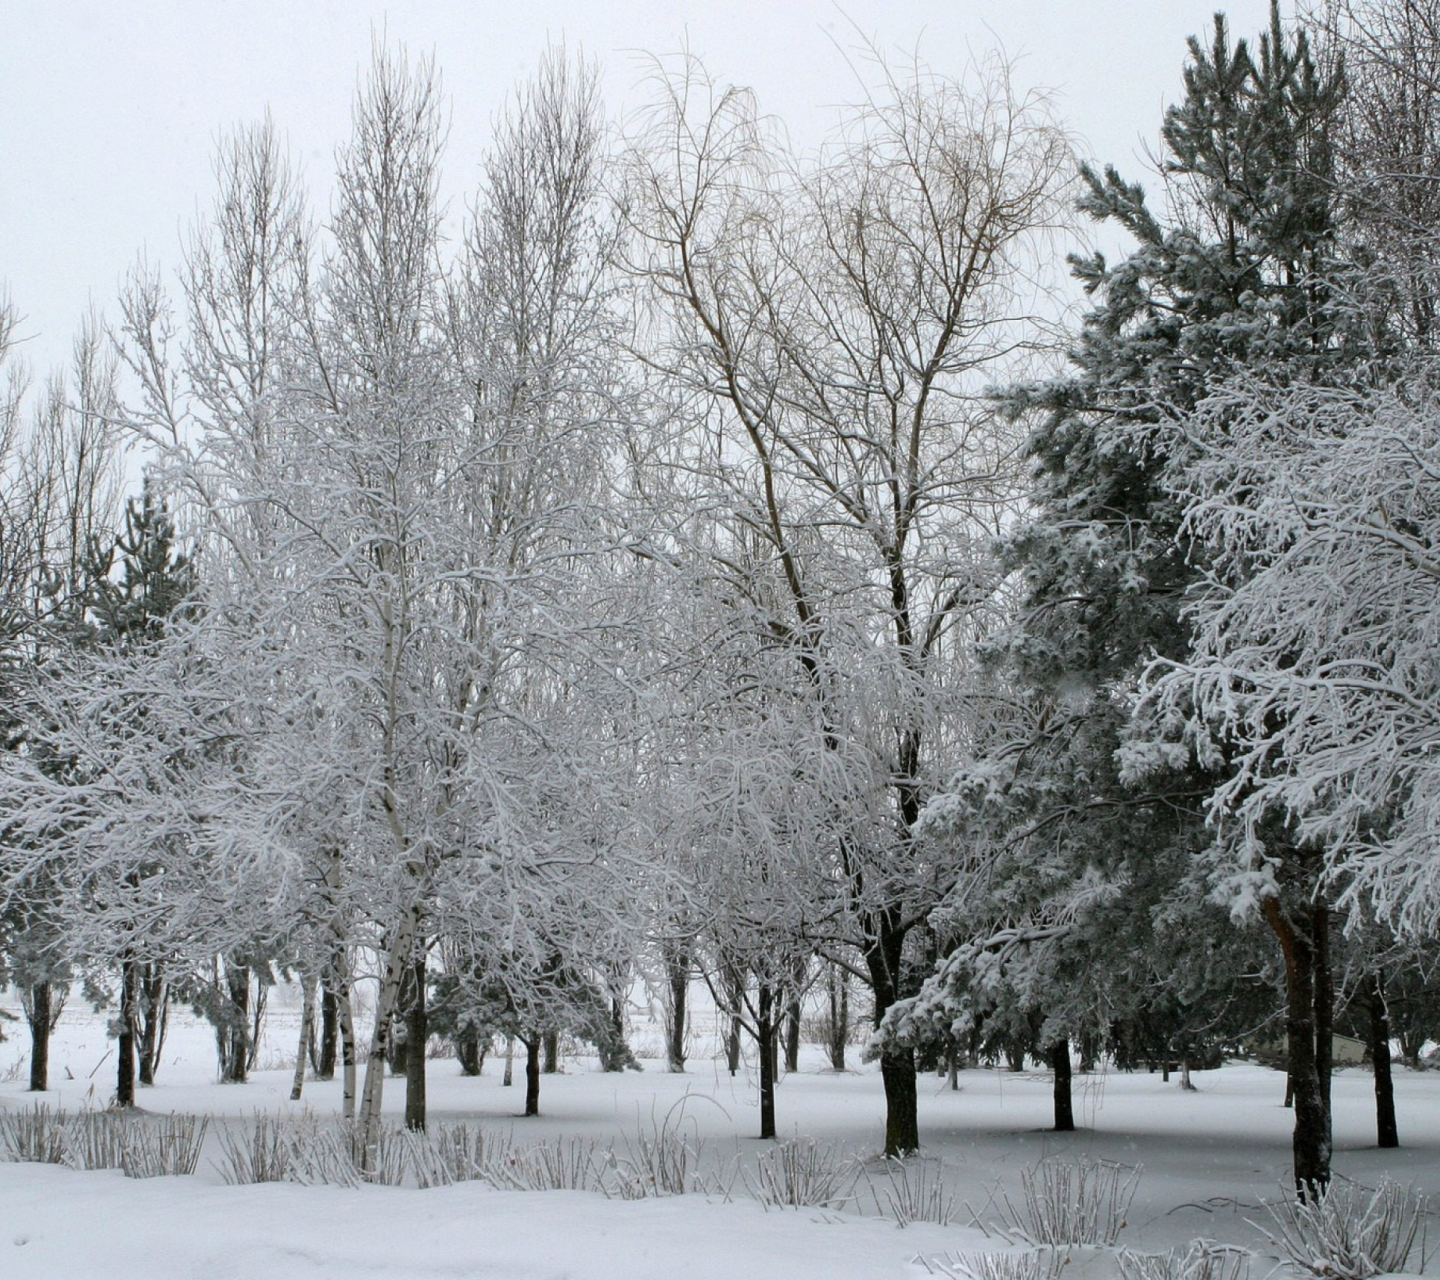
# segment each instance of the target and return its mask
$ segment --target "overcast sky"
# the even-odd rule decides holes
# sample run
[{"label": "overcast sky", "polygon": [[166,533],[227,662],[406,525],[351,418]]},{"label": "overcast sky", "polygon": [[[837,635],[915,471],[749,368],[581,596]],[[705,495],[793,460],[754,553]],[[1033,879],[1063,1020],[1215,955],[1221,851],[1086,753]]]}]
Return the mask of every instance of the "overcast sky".
[{"label": "overcast sky", "polygon": [[[436,58],[453,108],[446,181],[453,199],[473,188],[490,121],[512,87],[532,70],[547,42],[582,48],[603,62],[608,101],[619,112],[643,99],[641,51],[667,53],[689,44],[716,77],[754,87],[763,109],[784,119],[797,140],[811,143],[822,132],[825,108],[854,97],[855,78],[845,59],[868,38],[884,49],[919,53],[937,71],[955,71],[998,45],[1017,64],[1016,83],[1049,88],[1083,152],[1139,177],[1142,149],[1156,140],[1163,105],[1178,96],[1186,36],[1209,33],[1215,3],[1200,0],[861,0],[473,0],[0,0],[0,278],[24,317],[29,359],[41,369],[66,356],[74,327],[90,301],[111,312],[119,279],[142,248],[160,266],[174,266],[182,230],[212,195],[211,158],[218,133],[270,110],[315,187],[326,187],[334,148],[346,135],[357,74],[368,58],[372,30]],[[1264,23],[1267,0],[1233,0],[1226,7],[1235,34],[1252,35]]]}]

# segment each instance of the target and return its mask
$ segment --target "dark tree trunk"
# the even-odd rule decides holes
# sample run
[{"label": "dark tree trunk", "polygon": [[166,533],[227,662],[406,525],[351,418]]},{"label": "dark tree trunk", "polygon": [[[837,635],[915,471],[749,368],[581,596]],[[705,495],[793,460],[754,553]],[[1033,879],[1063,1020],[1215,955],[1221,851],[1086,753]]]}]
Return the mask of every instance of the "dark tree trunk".
[{"label": "dark tree trunk", "polygon": [[122,1108],[134,1108],[136,1099],[136,1038],[135,1026],[139,996],[139,963],[126,958],[122,963],[120,998],[117,1082],[115,1105]]},{"label": "dark tree trunk", "polygon": [[407,1035],[405,1124],[407,1129],[421,1131],[426,1128],[426,1047],[428,1036],[426,997],[426,956],[422,950],[413,966],[410,993],[411,998],[406,1014]]},{"label": "dark tree trunk", "polygon": [[1196,1091],[1191,1078],[1191,1068],[1188,1050],[1181,1058],[1180,1063],[1181,1078],[1180,1083],[1181,1089],[1187,1091]]},{"label": "dark tree trunk", "polygon": [[1331,1090],[1333,1071],[1334,1024],[1334,987],[1331,960],[1329,907],[1322,903],[1312,906],[1310,912],[1311,934],[1314,941],[1314,982],[1316,1074],[1324,1110],[1327,1144],[1332,1125]]},{"label": "dark tree trunk", "polygon": [[226,1014],[226,1035],[227,1043],[222,1063],[222,1080],[242,1084],[247,1078],[250,1049],[249,1039],[250,1025],[250,968],[246,965],[231,965],[227,963],[225,970],[226,996],[228,1003]]},{"label": "dark tree trunk", "polygon": [[30,1073],[29,1087],[31,1091],[42,1092],[48,1090],[48,1073],[50,1040],[53,1027],[52,1006],[52,987],[48,981],[40,981],[31,986],[29,993],[29,1002],[26,1012],[31,1038]]},{"label": "dark tree trunk", "polygon": [[668,1070],[677,1073],[684,1072],[686,1059],[686,1028],[688,1009],[688,991],[690,972],[690,957],[688,947],[667,947],[664,956],[668,994],[668,1003],[665,1013],[665,1032]]},{"label": "dark tree trunk", "polygon": [[801,1002],[796,997],[787,1003],[785,1018],[785,1068],[787,1073],[797,1072],[800,1043],[801,1021]]},{"label": "dark tree trunk", "polygon": [[627,1066],[637,1065],[626,1041],[624,1002],[619,995],[614,995],[610,1002],[610,1038],[608,1044],[601,1046],[602,1068],[608,1072],[623,1072]]},{"label": "dark tree trunk", "polygon": [[337,995],[328,981],[323,988],[320,1005],[321,1023],[318,1060],[315,1073],[316,1079],[329,1080],[334,1079],[337,1063],[337,1051],[339,1035],[339,1004]]},{"label": "dark tree trunk", "polygon": [[1402,1057],[1405,1064],[1413,1070],[1419,1070],[1421,1065],[1420,1060],[1420,1054],[1427,1037],[1423,1032],[1418,1032],[1412,1029],[1402,1029],[1399,1033],[1398,1038],[1400,1042]]},{"label": "dark tree trunk", "polygon": [[559,1030],[550,1030],[543,1033],[544,1072],[548,1074],[556,1074],[559,1069]]},{"label": "dark tree trunk", "polygon": [[732,1078],[738,1074],[741,1058],[741,1039],[742,1025],[740,1012],[744,999],[745,985],[743,975],[727,965],[722,972],[722,983],[728,1006],[729,1025],[725,1043],[727,1069]]},{"label": "dark tree trunk", "polygon": [[456,1052],[462,1075],[473,1077],[481,1075],[483,1067],[483,1055],[481,1051],[479,1034],[474,1026],[468,1023],[457,1032],[455,1039]]},{"label": "dark tree trunk", "polygon": [[1026,1045],[1019,1037],[1011,1037],[1006,1040],[1004,1047],[1008,1070],[1012,1073],[1020,1073],[1024,1070],[1026,1054]]},{"label": "dark tree trunk", "polygon": [[140,985],[141,1027],[139,1050],[139,1084],[153,1087],[168,1025],[169,991],[162,964],[157,962],[142,968]]},{"label": "dark tree trunk", "polygon": [[1302,1201],[1322,1194],[1329,1183],[1332,1141],[1328,1096],[1328,1074],[1330,1054],[1328,1024],[1323,1051],[1319,1043],[1320,1026],[1329,1022],[1329,1010],[1321,1011],[1330,994],[1328,956],[1323,954],[1327,944],[1326,908],[1319,906],[1302,910],[1300,925],[1273,897],[1265,902],[1266,919],[1282,945],[1286,971],[1289,1068],[1295,1116],[1292,1144],[1295,1188]]},{"label": "dark tree trunk", "polygon": [[1073,1132],[1075,1128],[1073,1111],[1072,1088],[1072,1070],[1069,1044],[1067,1039],[1059,1039],[1050,1046],[1048,1056],[1053,1075],[1054,1127],[1056,1132]]},{"label": "dark tree trunk", "polygon": [[776,1137],[775,1108],[776,1023],[772,988],[763,982],[758,989],[756,1024],[757,1047],[760,1063],[759,1093],[760,1097],[760,1139],[770,1139]]},{"label": "dark tree trunk", "polygon": [[1371,977],[1366,994],[1369,1017],[1369,1047],[1373,1065],[1377,1123],[1377,1146],[1383,1149],[1397,1148],[1399,1145],[1391,1066],[1389,1013],[1384,988],[1383,971],[1377,970]]},{"label": "dark tree trunk", "polygon": [[393,1020],[392,1029],[388,1042],[386,1055],[391,1075],[397,1077],[402,1077],[406,1075],[408,1067],[408,1055],[409,1047],[408,1042],[404,1035],[395,1033]]},{"label": "dark tree trunk", "polygon": [[[887,1049],[881,1056],[881,1071],[886,1100],[885,1157],[897,1157],[918,1150],[918,1101],[913,1049]],[[897,913],[886,912],[874,923],[875,927],[866,931],[869,936],[864,953],[874,996],[874,1018],[877,1028],[888,1010],[900,996],[900,963],[905,934]]]},{"label": "dark tree trunk", "polygon": [[827,1032],[827,1052],[832,1068],[837,1072],[846,1070],[846,1053],[849,1031],[848,973],[835,964],[827,967],[827,989],[829,1012]]},{"label": "dark tree trunk", "polygon": [[541,1050],[541,1042],[538,1036],[523,1040],[526,1050],[526,1091],[524,1116],[538,1116],[539,1108],[541,1066],[540,1056]]},{"label": "dark tree trunk", "polygon": [[908,1049],[884,1053],[881,1058],[881,1071],[887,1102],[887,1120],[885,1138],[885,1151],[901,1155],[918,1150],[918,1106],[916,1072],[913,1051]]},{"label": "dark tree trunk", "polygon": [[409,1047],[407,1013],[414,999],[414,965],[410,964],[402,966],[396,998],[394,1014],[388,1028],[388,1036],[385,1047],[386,1062],[393,1077],[408,1077]]}]

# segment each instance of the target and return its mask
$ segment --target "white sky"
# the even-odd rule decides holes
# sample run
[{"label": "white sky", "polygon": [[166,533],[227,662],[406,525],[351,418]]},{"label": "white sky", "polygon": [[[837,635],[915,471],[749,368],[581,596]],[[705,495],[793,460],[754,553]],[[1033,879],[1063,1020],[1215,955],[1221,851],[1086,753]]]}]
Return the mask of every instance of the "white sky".
[{"label": "white sky", "polygon": [[[367,63],[372,29],[437,59],[453,109],[446,178],[453,199],[472,189],[492,117],[514,85],[530,73],[547,43],[562,41],[602,60],[609,99],[617,110],[641,100],[639,51],[674,52],[685,40],[717,77],[754,87],[763,109],[784,119],[799,142],[814,141],[823,125],[824,107],[852,98],[855,81],[842,53],[870,37],[883,49],[919,53],[938,72],[954,71],[997,45],[1018,62],[1017,85],[1050,87],[1083,152],[1141,177],[1140,151],[1157,137],[1163,104],[1179,96],[1185,37],[1210,32],[1214,0],[843,0],[498,0],[0,0],[0,278],[25,318],[26,355],[40,370],[67,357],[74,327],[90,302],[110,311],[119,280],[142,248],[154,264],[174,266],[182,230],[212,198],[211,154],[220,131],[271,111],[316,190],[326,190],[333,148],[346,137],[357,72]],[[1267,0],[1231,0],[1225,7],[1236,35],[1254,35],[1265,23]]]}]

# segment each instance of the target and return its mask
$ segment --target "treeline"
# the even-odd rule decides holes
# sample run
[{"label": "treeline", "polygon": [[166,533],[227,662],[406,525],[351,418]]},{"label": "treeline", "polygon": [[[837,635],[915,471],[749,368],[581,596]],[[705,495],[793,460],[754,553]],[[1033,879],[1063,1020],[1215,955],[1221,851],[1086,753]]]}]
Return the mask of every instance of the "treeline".
[{"label": "treeline", "polygon": [[[169,275],[138,267],[109,326],[86,325],[69,375],[29,388],[6,309],[0,349],[10,376],[0,408],[0,954],[32,1024],[32,1086],[44,1088],[47,1039],[71,983],[117,1008],[119,1105],[155,1070],[169,1001],[184,998],[214,1021],[222,1075],[244,1078],[266,983],[289,973],[305,992],[304,1032],[374,1146],[386,1062],[405,1064],[408,1124],[423,1127],[426,1037],[450,1035],[469,1071],[498,1034],[525,1046],[533,1111],[543,1059],[563,1032],[594,1042],[607,1068],[625,1068],[624,998],[640,976],[666,1001],[670,1066],[684,1069],[687,983],[703,975],[727,1023],[731,1071],[746,1033],[758,1047],[763,1136],[774,1136],[778,1054],[794,1050],[803,995],[823,979],[839,1027],[852,980],[867,988],[887,1102],[886,1154],[917,1148],[916,1064],[986,1054],[1045,1058],[1055,1073],[1057,1127],[1071,1127],[1071,1057],[1193,1066],[1242,1041],[1286,1041],[1300,1194],[1329,1181],[1331,1033],[1350,1017],[1374,1053],[1383,1145],[1391,1036],[1417,1054],[1432,1024],[1440,448],[1434,365],[1440,189],[1440,9],[1429,0],[1367,0],[1242,38],[1191,40],[1178,102],[1165,114],[1155,196],[1116,171],[1076,164],[1061,124],[996,61],[954,75],[886,64],[822,150],[797,152],[746,92],[714,82],[695,60],[656,64],[650,110],[621,130],[604,120],[594,68],[553,52],[500,119],[460,236],[442,234],[443,95],[435,67],[377,47],[325,213],[314,210],[268,121],[221,143],[216,197]],[[1129,246],[1069,259],[1085,301],[1074,328],[1056,323],[1060,251],[1087,232],[1076,207]],[[362,975],[379,983],[373,1038],[357,1046],[352,992]],[[144,492],[121,507],[124,449],[144,457]]]}]

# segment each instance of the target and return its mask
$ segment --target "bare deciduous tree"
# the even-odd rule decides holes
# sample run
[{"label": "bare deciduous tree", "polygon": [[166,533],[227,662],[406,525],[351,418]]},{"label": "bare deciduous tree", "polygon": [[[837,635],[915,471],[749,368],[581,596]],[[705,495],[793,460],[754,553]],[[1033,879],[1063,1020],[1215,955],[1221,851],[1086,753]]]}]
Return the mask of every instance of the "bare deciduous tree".
[{"label": "bare deciduous tree", "polygon": [[[643,357],[683,395],[695,425],[676,455],[676,470],[702,507],[727,511],[759,540],[783,588],[764,627],[792,655],[795,678],[813,700],[828,748],[851,763],[829,795],[849,935],[863,955],[879,1019],[901,992],[906,938],[935,901],[936,873],[913,835],[936,753],[965,734],[964,669],[1000,586],[990,549],[1020,495],[1016,432],[985,402],[985,385],[1032,341],[1030,256],[1038,238],[1061,217],[1069,148],[1039,98],[1016,96],[1005,67],[984,67],[963,84],[916,66],[899,75],[882,66],[879,87],[845,116],[831,143],[812,159],[795,155],[766,128],[747,92],[719,88],[691,61],[655,77],[660,102],[642,121],[630,153],[631,268],[649,290]],[[881,1058],[888,1103],[886,1151],[895,1154],[918,1146],[913,1061],[899,1049]]]}]

